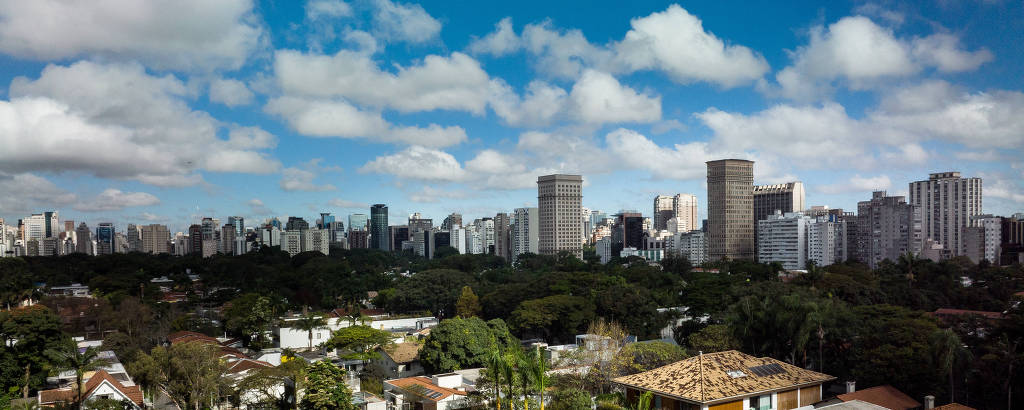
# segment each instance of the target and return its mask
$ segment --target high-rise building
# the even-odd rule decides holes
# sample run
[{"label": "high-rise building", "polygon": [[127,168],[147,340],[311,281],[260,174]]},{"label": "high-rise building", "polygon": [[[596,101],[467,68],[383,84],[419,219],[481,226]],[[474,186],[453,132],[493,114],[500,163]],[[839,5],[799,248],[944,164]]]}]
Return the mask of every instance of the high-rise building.
[{"label": "high-rise building", "polygon": [[758,261],[765,263],[777,262],[781,264],[784,269],[790,270],[805,269],[807,254],[807,229],[810,219],[801,213],[785,213],[777,212],[759,221],[758,222],[758,235],[760,239],[758,243]]},{"label": "high-rise building", "polygon": [[155,224],[141,226],[142,236],[142,246],[140,251],[151,254],[157,254],[170,253],[168,242],[170,238],[170,234],[166,225]]},{"label": "high-rise building", "polygon": [[999,260],[998,265],[1003,266],[1011,265],[1017,263],[1024,264],[1024,215],[1017,213],[1013,217],[1005,218],[1000,218],[1000,241]]},{"label": "high-rise building", "polygon": [[857,260],[866,263],[874,270],[883,260],[898,261],[900,256],[908,253],[919,254],[923,244],[920,208],[906,202],[903,196],[887,196],[885,191],[874,191],[871,200],[858,202],[857,229]]},{"label": "high-rise building", "polygon": [[188,231],[189,247],[188,245],[189,254],[201,255],[203,250],[203,226],[200,224],[194,224],[189,227]]},{"label": "high-rise building", "polygon": [[224,224],[221,229],[221,233],[220,237],[221,241],[219,248],[222,253],[229,255],[234,255],[234,244],[236,239],[235,226],[230,224]]},{"label": "high-rise building", "polygon": [[[410,232],[410,235],[415,234],[415,232],[431,230],[433,227],[432,219],[426,218],[421,217],[420,213],[413,213],[408,220],[408,228]],[[400,248],[396,249],[400,251]]]},{"label": "high-rise building", "polygon": [[511,243],[512,248],[511,255],[513,262],[517,259],[519,255],[526,253],[538,253],[539,234],[538,215],[538,208],[516,208],[513,213],[513,223],[511,235],[512,236]]},{"label": "high-rise building", "polygon": [[667,230],[667,221],[675,216],[674,199],[673,197],[665,195],[659,195],[654,198],[653,211],[653,221],[655,230]]},{"label": "high-rise building", "polygon": [[581,233],[582,177],[578,175],[557,174],[538,177],[539,253],[545,255],[555,255],[563,251],[573,254],[578,258],[582,258],[582,247],[583,239]]},{"label": "high-rise building", "polygon": [[352,214],[348,216],[349,224],[348,228],[350,232],[353,231],[368,231],[369,227],[368,226],[369,217],[365,214]]},{"label": "high-rise building", "polygon": [[96,254],[103,255],[113,254],[116,250],[115,245],[115,229],[113,223],[106,222],[100,223],[96,229],[96,242],[97,240]]},{"label": "high-rise building", "polygon": [[460,226],[456,225],[452,229],[448,231],[450,235],[449,238],[449,246],[456,249],[460,254],[466,254],[466,230]]},{"label": "high-rise building", "polygon": [[963,255],[968,257],[974,263],[979,263],[983,260],[986,260],[993,264],[998,264],[1000,260],[1000,255],[1002,239],[1002,218],[991,215],[979,215],[974,217],[971,226],[964,228],[963,236],[964,246],[964,251]]},{"label": "high-rise building", "polygon": [[929,173],[929,179],[909,183],[909,204],[921,207],[923,239],[930,239],[942,245],[944,251],[952,257],[964,253],[964,242],[961,237],[962,230],[973,224],[972,217],[982,214],[982,179],[976,177],[962,178],[959,172]]},{"label": "high-rise building", "polygon": [[787,183],[767,185],[755,185],[753,188],[753,196],[754,216],[756,222],[775,214],[777,210],[783,214],[797,212],[803,212],[805,209],[805,190],[802,182],[797,181]]},{"label": "high-rise building", "polygon": [[708,221],[708,236],[709,260],[716,261],[724,258],[735,259],[753,259],[755,251],[754,244],[755,235],[753,209],[753,161],[734,159],[707,161]]},{"label": "high-rise building", "polygon": [[616,217],[616,223],[612,228],[611,251],[613,256],[618,255],[623,249],[627,248],[642,249],[645,230],[643,224],[644,218],[639,212],[631,211],[622,211],[614,217]]},{"label": "high-rise building", "polygon": [[442,221],[441,229],[450,231],[454,228],[463,226],[462,215],[457,213],[451,213]]},{"label": "high-rise building", "polygon": [[310,252],[312,251],[319,252],[325,255],[329,255],[330,250],[329,245],[329,232],[325,229],[309,229],[304,231],[300,231],[302,235],[302,252]]},{"label": "high-rise building", "polygon": [[27,218],[23,219],[24,232],[22,236],[23,240],[35,239],[40,240],[57,236],[59,227],[58,222],[58,213],[54,211],[48,211],[38,214],[33,214]]},{"label": "high-rise building", "polygon": [[369,248],[369,237],[370,233],[366,230],[353,230],[349,232],[348,242],[351,249],[365,249]]},{"label": "high-rise building", "polygon": [[826,215],[812,218],[807,228],[807,259],[814,262],[818,266],[827,266],[846,261],[848,248],[847,221],[834,215]]},{"label": "high-rise building", "polygon": [[130,252],[142,252],[142,235],[140,231],[139,227],[134,224],[129,224],[125,232],[126,238],[128,244],[128,248]]},{"label": "high-rise building", "polygon": [[85,222],[81,222],[75,232],[75,252],[92,255],[94,251],[92,247],[92,236],[89,228]]},{"label": "high-rise building", "polygon": [[286,225],[285,230],[290,231],[300,231],[304,230],[309,229],[309,225],[307,221],[300,217],[289,216]]},{"label": "high-rise building", "polygon": [[698,208],[698,201],[696,196],[692,194],[688,194],[678,193],[673,198],[674,217],[682,219],[685,224],[685,228],[680,228],[677,221],[677,230],[681,232],[699,229],[700,223]]},{"label": "high-rise building", "polygon": [[321,217],[317,222],[317,227],[320,229],[328,229],[330,223],[334,222],[335,218],[328,212],[320,212]]},{"label": "high-rise building", "polygon": [[494,244],[495,255],[499,256],[507,261],[511,260],[511,223],[509,213],[497,213],[493,220]]},{"label": "high-rise building", "polygon": [[666,248],[672,253],[678,256],[684,257],[694,266],[702,264],[707,261],[707,249],[706,234],[699,230],[695,230],[687,232],[680,232],[672,235],[666,238]]},{"label": "high-rise building", "polygon": [[388,207],[384,204],[375,204],[371,207],[370,218],[370,248],[380,250],[386,251],[390,249],[390,244],[388,228]]},{"label": "high-rise building", "polygon": [[398,225],[396,226],[390,226],[389,229],[390,230],[389,234],[391,242],[391,250],[400,252],[403,248],[403,242],[408,241],[412,239],[412,233],[410,227],[407,225]]},{"label": "high-rise building", "polygon": [[302,235],[303,231],[297,230],[287,230],[281,232],[280,236],[281,244],[281,250],[287,252],[290,256],[294,256],[302,252],[303,239]]}]

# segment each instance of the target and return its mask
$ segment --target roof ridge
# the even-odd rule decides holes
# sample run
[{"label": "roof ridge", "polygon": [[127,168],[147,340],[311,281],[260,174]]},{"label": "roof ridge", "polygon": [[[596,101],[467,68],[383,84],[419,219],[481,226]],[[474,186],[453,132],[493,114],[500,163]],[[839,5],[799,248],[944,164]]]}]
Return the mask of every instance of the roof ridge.
[{"label": "roof ridge", "polygon": [[703,354],[701,351],[699,354],[699,361],[700,383],[699,381],[700,387],[701,401],[705,401],[704,375],[703,368],[704,368],[703,359]]}]

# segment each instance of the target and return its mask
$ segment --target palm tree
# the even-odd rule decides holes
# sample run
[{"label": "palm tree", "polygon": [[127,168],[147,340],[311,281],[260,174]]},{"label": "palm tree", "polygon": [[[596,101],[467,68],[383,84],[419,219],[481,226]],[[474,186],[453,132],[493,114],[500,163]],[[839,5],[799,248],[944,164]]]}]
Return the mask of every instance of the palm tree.
[{"label": "palm tree", "polygon": [[543,355],[538,347],[535,351],[535,353],[531,355],[529,368],[532,374],[534,384],[539,394],[540,404],[540,410],[544,410],[544,395],[545,387],[546,367]]},{"label": "palm tree", "polygon": [[906,272],[906,275],[908,282],[909,287],[913,288],[913,282],[915,281],[914,268],[920,261],[917,257],[913,252],[907,252],[907,253],[900,255],[899,262],[902,266]]},{"label": "palm tree", "polygon": [[954,386],[954,368],[957,361],[970,353],[964,347],[957,334],[950,329],[945,329],[932,335],[932,345],[939,354],[938,360],[944,373],[948,374],[950,385],[950,403],[955,401]]},{"label": "palm tree", "polygon": [[533,365],[532,357],[521,354],[515,355],[517,360],[515,364],[520,378],[520,383],[523,390],[524,409],[529,410],[528,392],[534,381],[532,381],[534,373],[532,369]]},{"label": "palm tree", "polygon": [[295,321],[295,327],[301,330],[307,331],[309,344],[308,346],[309,350],[312,350],[312,346],[313,332],[314,330],[323,328],[327,326],[327,321],[322,316],[313,314],[307,313]]},{"label": "palm tree", "polygon": [[493,375],[495,387],[495,398],[497,405],[497,409],[501,410],[501,399],[500,395],[501,389],[501,373],[504,362],[502,353],[492,338],[492,347],[487,357],[488,365],[489,365],[488,374]]},{"label": "palm tree", "polygon": [[510,397],[509,402],[511,407],[512,397],[514,393],[515,366],[518,361],[518,358],[515,351],[510,351],[505,352],[502,356],[501,370],[508,384],[507,387],[507,393]]},{"label": "palm tree", "polygon": [[84,350],[80,350],[75,343],[67,343],[59,350],[50,350],[46,353],[52,358],[58,369],[63,370],[75,370],[76,383],[75,408],[80,410],[83,391],[83,383],[84,373],[98,369],[110,363],[108,359],[99,358],[99,351],[93,347],[89,347]]}]

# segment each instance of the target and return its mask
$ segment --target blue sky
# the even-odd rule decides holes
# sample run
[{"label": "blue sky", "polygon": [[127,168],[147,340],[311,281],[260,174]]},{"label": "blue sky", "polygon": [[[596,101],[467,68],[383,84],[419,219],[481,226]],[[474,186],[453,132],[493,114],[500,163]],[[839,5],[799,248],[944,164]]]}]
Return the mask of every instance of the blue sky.
[{"label": "blue sky", "polygon": [[393,224],[418,211],[438,221],[452,211],[474,218],[536,204],[535,176],[555,172],[584,174],[584,206],[608,212],[636,208],[648,214],[655,194],[694,193],[705,208],[704,161],[729,157],[755,159],[755,184],[803,180],[809,204],[853,209],[876,188],[903,195],[908,183],[948,169],[984,178],[986,213],[1005,214],[1024,211],[1024,56],[1024,6],[1012,1],[858,2],[520,2],[280,1],[99,1],[68,5],[54,0],[0,3],[0,118],[0,216],[10,221],[44,209],[58,209],[64,219],[165,224],[178,231],[203,216],[245,215],[250,225],[271,216],[366,213],[370,203],[388,203]]}]

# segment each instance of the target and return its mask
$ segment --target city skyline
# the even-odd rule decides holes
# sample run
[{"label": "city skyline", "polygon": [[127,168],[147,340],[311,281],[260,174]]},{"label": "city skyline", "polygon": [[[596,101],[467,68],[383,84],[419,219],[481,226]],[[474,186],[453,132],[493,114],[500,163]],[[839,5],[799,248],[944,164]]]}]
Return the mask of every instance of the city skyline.
[{"label": "city skyline", "polygon": [[[418,211],[438,222],[453,211],[476,218],[536,205],[536,176],[556,173],[585,175],[583,206],[610,214],[627,208],[649,211],[655,195],[696,194],[700,219],[708,217],[704,162],[728,157],[754,160],[754,185],[804,182],[807,204],[853,210],[875,190],[908,197],[907,185],[932,173],[955,171],[985,180],[982,212],[1006,216],[1024,210],[1024,65],[1018,48],[1024,28],[1020,3],[889,5],[838,2],[812,8],[746,4],[741,8],[723,4],[613,4],[579,13],[564,5],[524,4],[504,8],[472,3],[455,8],[436,3],[310,1],[282,3],[221,1],[199,20],[152,2],[129,23],[110,20],[116,9],[54,7],[48,20],[60,26],[39,32],[37,10],[15,2],[0,9],[0,105],[0,192],[0,216],[11,223],[38,211],[59,210],[63,219],[117,225],[158,223],[180,232],[203,217],[243,216],[250,225],[270,217],[301,216],[311,223],[320,212],[368,214],[371,203],[388,204],[391,225]],[[102,23],[104,36],[80,19]],[[204,39],[170,33],[206,32]]]}]

